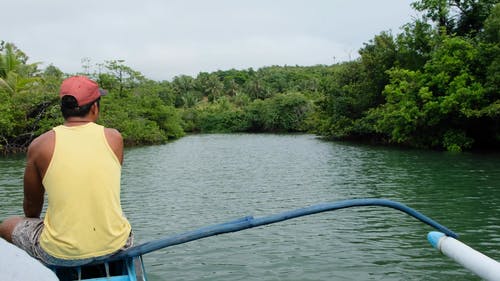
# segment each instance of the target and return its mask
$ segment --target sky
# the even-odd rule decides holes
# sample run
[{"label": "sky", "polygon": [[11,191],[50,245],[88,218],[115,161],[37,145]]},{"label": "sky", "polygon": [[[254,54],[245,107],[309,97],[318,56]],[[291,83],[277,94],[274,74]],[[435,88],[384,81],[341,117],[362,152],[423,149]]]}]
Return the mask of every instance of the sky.
[{"label": "sky", "polygon": [[195,0],[144,0],[140,1],[124,0],[95,0],[79,1],[57,0],[17,0],[3,2],[0,20],[0,40],[13,43],[30,57],[29,63],[40,62],[42,69],[51,64],[68,73],[84,72],[82,60],[89,60],[92,66],[111,60],[124,60],[123,64],[141,73],[147,78],[159,81],[168,80],[180,75],[196,76],[199,72],[211,72],[220,70],[257,68],[274,65],[307,66],[321,64],[328,65],[357,58],[359,49],[383,31],[390,31],[394,35],[399,34],[403,25],[413,21],[418,14],[409,6],[413,0]]}]

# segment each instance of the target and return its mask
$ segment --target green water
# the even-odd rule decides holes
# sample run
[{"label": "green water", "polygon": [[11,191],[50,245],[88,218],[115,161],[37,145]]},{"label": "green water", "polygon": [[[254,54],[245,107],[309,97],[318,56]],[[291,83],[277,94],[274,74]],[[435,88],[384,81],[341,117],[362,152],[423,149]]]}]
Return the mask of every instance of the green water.
[{"label": "green water", "polygon": [[[165,145],[126,149],[122,181],[122,202],[124,210],[133,226],[138,243],[249,215],[259,217],[320,203],[356,198],[385,198],[401,202],[427,215],[460,234],[461,241],[495,259],[500,260],[500,154],[457,154],[324,142],[311,135],[238,135],[201,135],[189,136]],[[381,207],[360,207],[319,214],[240,232],[213,237],[168,248],[145,256],[146,269],[151,280],[480,280],[432,248],[425,239],[430,227],[395,210]],[[23,157],[0,158],[0,218],[21,212]]]}]

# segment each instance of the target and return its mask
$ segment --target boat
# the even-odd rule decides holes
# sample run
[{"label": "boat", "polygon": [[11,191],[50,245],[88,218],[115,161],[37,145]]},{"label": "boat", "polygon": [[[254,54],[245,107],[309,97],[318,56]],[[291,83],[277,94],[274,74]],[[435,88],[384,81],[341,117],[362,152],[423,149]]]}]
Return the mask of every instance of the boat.
[{"label": "boat", "polygon": [[147,275],[142,257],[146,254],[168,247],[185,243],[212,236],[234,232],[279,222],[304,216],[353,207],[372,206],[388,207],[405,213],[430,226],[437,230],[429,233],[428,238],[429,242],[443,253],[485,280],[500,281],[500,263],[480,253],[457,240],[458,234],[419,212],[401,203],[385,199],[352,199],[330,203],[323,203],[264,217],[256,218],[249,216],[214,225],[204,227],[191,231],[143,243],[116,254],[100,262],[77,267],[49,267],[57,276],[61,280],[124,281],[147,281]]},{"label": "boat", "polygon": [[7,281],[27,280],[50,281],[58,280],[55,273],[43,265],[42,263],[28,255],[25,251],[8,242],[2,238],[0,238],[0,280]]}]

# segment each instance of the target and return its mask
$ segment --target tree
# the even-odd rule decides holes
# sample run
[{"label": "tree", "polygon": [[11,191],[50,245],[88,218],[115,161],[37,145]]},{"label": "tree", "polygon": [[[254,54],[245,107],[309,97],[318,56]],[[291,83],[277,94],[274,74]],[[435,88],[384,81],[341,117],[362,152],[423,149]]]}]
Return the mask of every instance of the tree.
[{"label": "tree", "polygon": [[468,36],[473,37],[483,29],[483,25],[485,20],[488,16],[492,8],[499,0],[420,0],[412,3],[412,5],[417,11],[424,12],[424,19],[428,19],[437,24],[439,28],[444,29],[448,35],[453,34],[460,36]]},{"label": "tree", "polygon": [[175,107],[181,107],[185,106],[186,99],[186,95],[192,95],[196,97],[195,101],[201,100],[202,96],[201,93],[197,92],[195,88],[195,79],[189,76],[184,75],[174,77],[172,83],[171,83],[174,95],[175,95]]},{"label": "tree", "polygon": [[438,27],[446,29],[447,31],[451,31],[453,26],[452,18],[450,18],[450,2],[454,2],[451,0],[420,0],[412,3],[412,7],[416,9],[417,11],[424,12],[424,19],[428,19],[438,24]]},{"label": "tree", "polygon": [[317,127],[316,130],[321,134],[333,139],[352,138],[359,137],[361,133],[361,128],[358,123],[365,111],[377,104],[375,100],[377,96],[371,89],[374,87],[371,80],[367,78],[367,73],[363,64],[359,61],[353,61],[344,63],[336,66],[334,72],[327,79],[323,79],[322,86],[324,90],[324,97],[317,102],[319,113],[315,115]]},{"label": "tree", "polygon": [[195,81],[197,91],[202,93],[202,95],[208,99],[208,101],[212,102],[216,100],[223,95],[223,91],[224,85],[219,79],[219,77],[215,74],[211,74],[204,72],[200,72]]},{"label": "tree", "polygon": [[459,17],[456,21],[455,31],[457,35],[467,35],[471,37],[475,36],[483,30],[485,21],[488,17],[493,7],[499,0],[479,0],[475,1],[467,0],[469,1],[463,0],[459,1],[455,0],[455,6],[459,11]]},{"label": "tree", "polygon": [[44,88],[44,82],[38,69],[38,63],[29,64],[27,56],[12,43],[7,43],[2,41],[0,44],[0,101],[0,150],[5,152],[23,150],[31,141],[35,136],[40,127],[40,121],[43,117],[47,107],[51,104],[50,94],[52,94],[49,89]]},{"label": "tree", "polygon": [[389,77],[386,71],[392,68],[395,64],[398,56],[396,44],[392,35],[386,32],[383,32],[373,38],[369,43],[365,43],[363,48],[359,50],[361,57],[361,62],[364,68],[363,71],[365,73],[368,83],[366,84],[365,95],[370,96],[371,102],[371,106],[375,106],[383,102],[383,97],[381,93],[385,86],[389,81]]},{"label": "tree", "polygon": [[484,25],[484,31],[483,36],[485,40],[486,41],[490,43],[494,43],[498,44],[500,41],[500,4],[497,4],[492,8],[490,16],[485,20]]},{"label": "tree", "polygon": [[6,43],[2,41],[0,45],[0,67],[0,89],[7,92],[12,95],[18,92],[26,90],[33,83],[37,82],[37,78],[33,76],[39,73],[37,67],[39,63],[27,64],[26,63],[28,59],[26,55],[11,43]]},{"label": "tree", "polygon": [[278,94],[269,100],[269,112],[268,116],[270,119],[264,122],[266,128],[271,131],[276,131],[295,132],[302,131],[304,126],[304,122],[311,108],[309,101],[304,95],[294,92],[296,93]]},{"label": "tree", "polygon": [[406,24],[403,28],[403,32],[397,36],[396,42],[398,53],[396,62],[398,67],[413,70],[421,69],[430,58],[432,50],[434,49],[439,39],[439,33],[434,30],[430,24],[420,20],[419,20]]},{"label": "tree", "polygon": [[401,69],[394,69],[390,71],[391,83],[387,85],[384,91],[387,103],[370,111],[367,118],[374,121],[374,126],[377,132],[387,135],[391,142],[421,147],[443,148],[454,151],[471,148],[475,140],[483,140],[484,136],[478,137],[477,125],[482,124],[481,133],[490,132],[489,137],[494,139],[488,126],[494,126],[495,121],[482,114],[485,108],[489,108],[492,102],[498,101],[498,97],[488,96],[476,68],[472,67],[480,60],[480,53],[476,45],[470,40],[459,37],[444,37],[440,47],[433,52],[431,58],[420,72]]},{"label": "tree", "polygon": [[144,76],[139,72],[134,70],[128,66],[124,65],[124,60],[110,60],[101,65],[108,72],[98,74],[99,84],[104,88],[108,90],[117,90],[119,95],[120,96],[124,96],[127,91],[133,89],[146,80]]}]

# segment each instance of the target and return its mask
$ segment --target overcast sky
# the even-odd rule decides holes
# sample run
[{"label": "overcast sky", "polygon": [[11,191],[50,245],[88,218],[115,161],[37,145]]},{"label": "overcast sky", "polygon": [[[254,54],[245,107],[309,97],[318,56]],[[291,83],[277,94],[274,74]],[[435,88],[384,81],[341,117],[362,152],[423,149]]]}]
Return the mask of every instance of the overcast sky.
[{"label": "overcast sky", "polygon": [[3,1],[0,22],[0,40],[13,43],[30,57],[30,62],[42,62],[42,69],[51,63],[66,73],[82,72],[82,58],[89,58],[93,65],[109,60],[125,60],[124,64],[154,80],[169,80],[181,74],[195,76],[200,72],[210,72],[218,70],[255,68],[272,65],[297,65],[306,66],[320,64],[330,64],[358,57],[358,50],[367,42],[382,31],[390,31],[394,34],[400,33],[402,25],[411,21],[417,14],[410,7],[411,0],[178,0],[137,1],[127,0],[91,0],[83,1],[55,0],[36,1],[36,0]]}]

